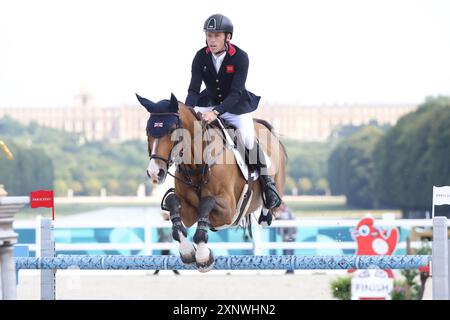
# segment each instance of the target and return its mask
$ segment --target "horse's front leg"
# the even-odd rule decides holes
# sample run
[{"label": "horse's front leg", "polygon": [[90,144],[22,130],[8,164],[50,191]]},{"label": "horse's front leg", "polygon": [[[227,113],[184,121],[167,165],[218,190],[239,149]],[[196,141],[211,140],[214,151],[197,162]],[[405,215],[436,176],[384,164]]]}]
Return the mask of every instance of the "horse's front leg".
[{"label": "horse's front leg", "polygon": [[179,198],[173,193],[168,196],[165,201],[165,205],[170,211],[170,218],[172,222],[172,238],[180,243],[179,247],[179,251],[181,259],[183,263],[188,265],[195,264],[196,261],[195,256],[196,251],[194,246],[187,238],[187,232],[186,228],[182,224],[180,212],[181,212],[181,204]]},{"label": "horse's front leg", "polygon": [[213,268],[214,262],[214,257],[211,250],[207,247],[208,237],[208,233],[210,225],[209,216],[210,212],[212,211],[216,204],[216,202],[214,198],[210,196],[206,196],[200,200],[199,206],[198,217],[198,222],[196,231],[193,238],[194,242],[197,246],[197,250],[195,256],[197,268],[200,272],[205,272],[209,271]]}]

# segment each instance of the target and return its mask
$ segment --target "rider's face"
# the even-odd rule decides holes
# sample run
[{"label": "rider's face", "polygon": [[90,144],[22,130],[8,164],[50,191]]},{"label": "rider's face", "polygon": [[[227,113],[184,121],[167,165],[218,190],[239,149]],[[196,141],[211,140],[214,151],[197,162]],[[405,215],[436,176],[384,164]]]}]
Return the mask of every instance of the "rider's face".
[{"label": "rider's face", "polygon": [[225,50],[225,33],[221,32],[206,32],[206,38],[208,46],[212,53],[216,54],[224,50]]}]

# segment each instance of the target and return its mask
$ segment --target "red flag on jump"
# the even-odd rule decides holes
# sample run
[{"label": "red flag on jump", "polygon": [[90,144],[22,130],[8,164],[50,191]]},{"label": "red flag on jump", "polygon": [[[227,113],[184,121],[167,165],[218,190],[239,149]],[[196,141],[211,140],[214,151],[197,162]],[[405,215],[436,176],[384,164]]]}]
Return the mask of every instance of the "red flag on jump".
[{"label": "red flag on jump", "polygon": [[30,204],[31,208],[39,208],[41,207],[52,208],[52,220],[54,220],[54,194],[53,190],[38,190],[30,193]]}]

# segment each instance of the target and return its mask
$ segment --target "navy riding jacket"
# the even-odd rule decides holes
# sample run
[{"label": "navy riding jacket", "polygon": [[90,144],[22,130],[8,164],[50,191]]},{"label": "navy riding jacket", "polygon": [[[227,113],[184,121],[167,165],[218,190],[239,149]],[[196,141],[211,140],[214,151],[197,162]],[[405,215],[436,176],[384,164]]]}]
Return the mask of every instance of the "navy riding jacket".
[{"label": "navy riding jacket", "polygon": [[[212,54],[208,47],[204,47],[196,53],[192,65],[192,75],[185,104],[192,107],[197,106],[205,107],[216,106],[213,110],[217,110],[220,114],[227,112],[234,114],[242,114],[254,111],[258,106],[261,97],[254,94],[246,90],[245,85],[249,65],[249,61],[247,53],[231,43],[225,56],[218,73],[217,73],[212,60]],[[200,92],[202,81],[205,83],[206,89]]]}]

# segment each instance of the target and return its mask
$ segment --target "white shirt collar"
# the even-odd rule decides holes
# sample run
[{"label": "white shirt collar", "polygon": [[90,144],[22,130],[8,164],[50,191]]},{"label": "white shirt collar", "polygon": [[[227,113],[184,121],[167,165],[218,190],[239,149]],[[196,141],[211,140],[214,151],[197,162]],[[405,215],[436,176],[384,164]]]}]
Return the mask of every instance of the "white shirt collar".
[{"label": "white shirt collar", "polygon": [[217,73],[218,73],[222,63],[225,57],[226,53],[226,51],[224,51],[224,52],[217,56],[214,54],[212,54],[213,62]]}]

